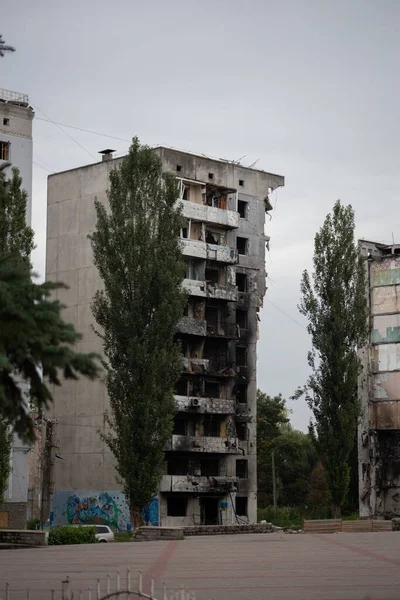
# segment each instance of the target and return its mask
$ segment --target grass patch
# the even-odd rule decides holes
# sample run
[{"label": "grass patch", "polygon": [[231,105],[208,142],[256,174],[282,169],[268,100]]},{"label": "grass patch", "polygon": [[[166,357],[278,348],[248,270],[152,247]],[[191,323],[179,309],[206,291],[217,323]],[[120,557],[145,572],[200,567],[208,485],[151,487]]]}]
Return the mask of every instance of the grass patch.
[{"label": "grass patch", "polygon": [[355,512],[348,515],[342,515],[342,520],[348,521],[349,520],[357,520],[359,519],[359,515],[358,512]]}]

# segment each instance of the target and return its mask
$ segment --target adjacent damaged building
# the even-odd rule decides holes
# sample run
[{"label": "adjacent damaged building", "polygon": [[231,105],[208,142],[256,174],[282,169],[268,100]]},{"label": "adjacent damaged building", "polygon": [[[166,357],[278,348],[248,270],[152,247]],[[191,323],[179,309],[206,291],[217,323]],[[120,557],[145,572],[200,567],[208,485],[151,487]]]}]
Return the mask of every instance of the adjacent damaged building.
[{"label": "adjacent damaged building", "polygon": [[[255,522],[257,502],[256,451],[256,349],[259,315],[265,292],[265,252],[270,240],[264,231],[266,216],[272,208],[268,197],[274,189],[284,185],[283,177],[229,162],[160,147],[156,149],[161,159],[164,171],[174,173],[180,186],[177,202],[181,204],[183,217],[181,240],[187,270],[184,285],[189,293],[188,304],[177,331],[184,353],[183,371],[176,387],[177,414],[175,418],[173,434],[165,452],[165,472],[160,483],[159,494],[152,504],[148,516],[149,522],[167,525]],[[55,522],[75,522],[100,513],[104,519],[110,513],[123,529],[128,519],[122,494],[116,482],[114,459],[97,432],[105,427],[104,412],[108,407],[106,388],[101,381],[82,381],[65,381],[62,387],[54,390],[55,399],[52,417],[57,419],[60,451],[65,459],[62,465],[56,465],[53,516]],[[91,329],[93,321],[90,305],[94,294],[101,284],[98,272],[93,264],[90,243],[86,237],[95,227],[94,198],[106,202],[110,171],[119,163],[106,151],[103,162],[49,176],[48,192],[47,279],[63,280],[70,288],[58,290],[59,299],[66,305],[65,315],[84,336],[77,349],[101,352],[100,342]]]},{"label": "adjacent damaged building", "polygon": [[360,517],[368,517],[389,518],[400,515],[400,245],[386,245],[362,240],[358,243],[365,259],[370,319],[370,335],[369,344],[359,352],[363,368],[359,381],[359,393],[363,409],[358,438],[359,456]]}]

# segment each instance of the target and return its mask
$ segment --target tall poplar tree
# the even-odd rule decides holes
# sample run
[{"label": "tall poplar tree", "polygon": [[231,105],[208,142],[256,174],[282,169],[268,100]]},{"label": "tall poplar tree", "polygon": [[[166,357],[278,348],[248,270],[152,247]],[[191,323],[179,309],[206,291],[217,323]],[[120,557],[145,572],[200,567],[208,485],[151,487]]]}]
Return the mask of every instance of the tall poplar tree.
[{"label": "tall poplar tree", "polygon": [[173,418],[176,411],[173,391],[182,367],[180,347],[174,338],[177,324],[183,313],[186,297],[181,287],[185,271],[179,239],[181,215],[175,204],[178,196],[176,183],[172,175],[163,176],[161,162],[157,154],[134,138],[128,154],[110,175],[109,207],[95,201],[97,217],[96,231],[90,236],[94,259],[105,288],[96,292],[92,307],[94,316],[99,326],[98,335],[102,338],[107,374],[107,388],[111,411],[107,418],[111,431],[104,437],[116,460],[118,473],[123,483],[126,496],[130,506],[132,524],[135,528],[141,521],[141,512],[157,491],[163,469],[165,445],[171,437]]},{"label": "tall poplar tree", "polygon": [[354,211],[350,205],[344,207],[338,200],[334,206],[332,214],[328,214],[322,227],[315,237],[314,255],[313,259],[314,271],[311,278],[306,270],[303,274],[301,284],[302,299],[298,310],[308,319],[308,331],[311,336],[312,350],[309,354],[308,361],[312,371],[306,386],[308,403],[314,415],[314,436],[319,454],[326,472],[332,503],[333,518],[340,518],[341,508],[347,495],[350,479],[349,457],[352,450],[361,409],[357,391],[357,382],[361,367],[357,354],[357,346],[365,344],[368,334],[368,315],[364,264],[356,245],[354,235]]}]

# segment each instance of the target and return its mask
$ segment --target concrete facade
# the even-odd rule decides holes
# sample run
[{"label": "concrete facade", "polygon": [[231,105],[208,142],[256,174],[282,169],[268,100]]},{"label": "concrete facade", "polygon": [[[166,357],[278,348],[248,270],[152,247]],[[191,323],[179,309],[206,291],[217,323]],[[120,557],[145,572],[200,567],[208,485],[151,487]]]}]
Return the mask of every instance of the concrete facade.
[{"label": "concrete facade", "polygon": [[14,92],[0,88],[0,170],[4,169],[6,176],[10,176],[12,167],[18,167],[23,181],[22,186],[28,193],[27,214],[27,223],[31,225],[32,199],[32,168],[33,154],[32,123],[34,116],[34,111],[29,105],[28,96],[20,93]]},{"label": "concrete facade", "polygon": [[[184,284],[189,293],[188,308],[176,331],[184,349],[184,368],[176,390],[178,412],[171,441],[166,449],[165,475],[160,483],[158,522],[165,526],[177,526],[255,522],[257,501],[256,465],[256,350],[258,313],[265,293],[265,248],[269,238],[264,234],[265,213],[272,209],[267,196],[274,189],[285,184],[283,177],[220,160],[215,160],[166,148],[157,148],[165,172],[171,172],[177,177],[184,221],[181,232],[184,259],[187,265],[187,275]],[[115,159],[53,175],[48,178],[48,206],[46,279],[65,282],[70,288],[57,291],[57,297],[65,306],[65,316],[83,336],[77,346],[77,350],[102,352],[100,342],[90,327],[94,322],[90,306],[94,294],[101,284],[87,236],[95,227],[94,198],[106,204],[110,172],[121,159]],[[55,496],[74,495],[76,490],[90,490],[94,498],[109,490],[117,490],[114,459],[98,433],[105,428],[104,412],[109,406],[103,381],[92,382],[82,379],[66,382],[52,392],[55,400],[50,417],[58,420],[59,449],[66,461],[55,465]]]},{"label": "concrete facade", "polygon": [[400,517],[400,313],[400,307],[397,294],[400,288],[400,245],[389,246],[362,240],[359,243],[366,264],[369,309],[371,326],[369,344],[359,352],[363,367],[363,371],[359,379],[359,393],[363,407],[362,420],[360,424],[358,440],[359,454],[360,516],[388,518]]}]

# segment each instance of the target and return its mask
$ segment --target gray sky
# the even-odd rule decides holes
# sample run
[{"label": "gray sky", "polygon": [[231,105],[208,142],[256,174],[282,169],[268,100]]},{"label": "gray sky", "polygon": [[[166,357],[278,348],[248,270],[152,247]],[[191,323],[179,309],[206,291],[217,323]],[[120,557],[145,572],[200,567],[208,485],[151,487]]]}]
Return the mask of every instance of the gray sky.
[{"label": "gray sky", "polygon": [[[70,0],[62,5],[51,0],[13,0],[2,7],[1,33],[18,51],[1,60],[1,86],[28,94],[37,116],[130,140],[134,134],[148,144],[162,144],[233,160],[246,155],[241,164],[248,165],[258,159],[257,167],[286,176],[287,185],[271,198],[276,206],[268,230],[271,237],[271,252],[267,259],[268,287],[260,330],[258,384],[263,391],[288,397],[306,379],[309,342],[304,321],[297,309],[301,272],[311,264],[314,234],[338,197],[356,210],[357,236],[382,241],[400,240],[399,175],[400,128],[399,108],[400,82],[400,1],[396,0],[244,0],[169,0],[114,0]],[[94,162],[91,156],[55,126],[35,118],[34,129],[34,182],[33,221],[38,247],[34,257],[36,271],[44,272],[47,173]],[[66,129],[91,155],[108,146],[123,154],[129,143]],[[310,416],[303,400],[293,407],[292,424],[305,430]]]}]

